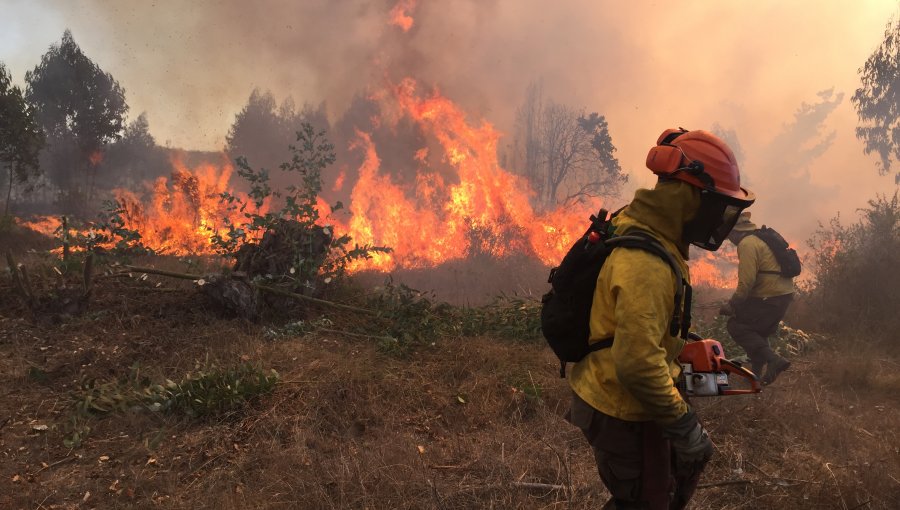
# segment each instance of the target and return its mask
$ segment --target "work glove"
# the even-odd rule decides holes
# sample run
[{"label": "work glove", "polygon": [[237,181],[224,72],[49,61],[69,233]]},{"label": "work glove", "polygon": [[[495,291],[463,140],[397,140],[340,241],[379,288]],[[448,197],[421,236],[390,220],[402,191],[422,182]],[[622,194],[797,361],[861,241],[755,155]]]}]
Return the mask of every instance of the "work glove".
[{"label": "work glove", "polygon": [[663,435],[670,440],[675,458],[675,475],[690,476],[700,472],[713,454],[713,445],[706,430],[702,426],[693,410],[689,410],[686,414],[670,425],[663,427]]},{"label": "work glove", "polygon": [[734,309],[730,302],[726,302],[719,308],[718,314],[722,316],[734,316]]}]

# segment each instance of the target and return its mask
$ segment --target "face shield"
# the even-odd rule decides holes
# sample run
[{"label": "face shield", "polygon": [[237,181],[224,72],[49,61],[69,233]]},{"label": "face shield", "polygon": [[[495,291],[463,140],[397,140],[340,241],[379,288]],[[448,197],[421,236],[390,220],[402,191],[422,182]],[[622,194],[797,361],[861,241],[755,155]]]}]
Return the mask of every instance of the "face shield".
[{"label": "face shield", "polygon": [[746,200],[725,195],[708,190],[701,190],[700,197],[700,205],[694,219],[685,224],[683,237],[685,241],[705,250],[716,251],[726,239],[737,222],[742,211],[751,205],[756,198],[749,192]]}]

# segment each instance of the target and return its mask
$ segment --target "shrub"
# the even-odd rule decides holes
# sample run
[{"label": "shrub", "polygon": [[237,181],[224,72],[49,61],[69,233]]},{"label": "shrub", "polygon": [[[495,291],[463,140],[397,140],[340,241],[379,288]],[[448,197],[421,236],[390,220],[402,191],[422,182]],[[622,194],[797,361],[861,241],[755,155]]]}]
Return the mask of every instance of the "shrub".
[{"label": "shrub", "polygon": [[[322,189],[322,172],[335,162],[334,146],[326,140],[324,131],[316,131],[309,123],[303,123],[297,134],[297,144],[290,147],[293,159],[280,165],[280,171],[299,175],[300,185],[291,185],[281,191],[270,187],[270,176],[266,169],[255,170],[244,157],[237,157],[237,174],[246,181],[250,188],[247,200],[225,191],[220,197],[227,210],[240,213],[247,221],[239,225],[228,222],[224,234],[213,231],[212,242],[218,251],[227,256],[238,257],[241,247],[261,242],[268,231],[285,231],[289,223],[306,235],[290,236],[289,243],[293,243],[285,274],[271,275],[276,281],[288,283],[294,290],[311,286],[316,279],[327,281],[345,274],[347,264],[355,259],[368,258],[372,252],[386,252],[391,250],[385,247],[353,244],[349,235],[334,236],[330,225],[323,226],[319,208],[320,193]],[[304,246],[318,231],[324,240],[324,257]],[[343,204],[338,202],[330,206],[333,212],[343,208]],[[276,202],[280,208],[265,212]]]},{"label": "shrub", "polygon": [[900,292],[900,210],[900,196],[896,191],[892,198],[881,196],[869,201],[869,207],[861,210],[861,219],[850,227],[842,224],[839,217],[832,219],[827,227],[821,226],[810,240],[816,271],[807,293],[810,304],[803,319],[820,330],[841,334],[853,334],[868,335],[886,342],[894,340],[900,324]]}]

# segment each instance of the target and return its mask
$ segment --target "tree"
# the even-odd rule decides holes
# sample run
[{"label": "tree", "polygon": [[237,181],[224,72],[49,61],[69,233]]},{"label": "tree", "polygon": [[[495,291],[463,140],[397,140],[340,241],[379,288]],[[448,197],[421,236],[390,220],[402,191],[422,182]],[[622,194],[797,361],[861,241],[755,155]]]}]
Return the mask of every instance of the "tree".
[{"label": "tree", "polygon": [[519,171],[531,182],[539,209],[548,210],[592,197],[617,195],[626,179],[614,154],[616,149],[612,142],[605,117],[595,112],[589,114],[551,100],[544,103],[539,85],[532,84],[527,91],[525,102],[517,113],[517,132],[514,144],[516,154],[513,165],[520,164]]},{"label": "tree", "polygon": [[8,180],[4,216],[9,214],[14,184],[24,184],[39,174],[38,155],[44,144],[43,134],[36,122],[32,110],[26,102],[20,88],[11,84],[11,77],[4,65],[0,62],[0,162],[6,166]]},{"label": "tree", "polygon": [[[26,99],[35,109],[37,119],[44,131],[53,150],[71,150],[71,156],[75,158],[75,167],[84,172],[84,187],[82,191],[86,204],[93,192],[97,168],[107,144],[118,139],[123,127],[124,117],[128,109],[124,96],[125,92],[114,78],[87,57],[75,42],[70,31],[66,29],[60,43],[52,45],[35,69],[26,73]],[[71,172],[67,165],[62,168],[54,168],[57,185],[68,185],[69,191],[73,191]],[[66,157],[56,157],[49,160],[66,161]]]},{"label": "tree", "polygon": [[[892,160],[900,158],[900,20],[889,22],[885,30],[883,42],[870,56],[859,70],[862,86],[856,90],[851,100],[857,111],[860,123],[856,130],[856,136],[865,142],[865,154],[877,153],[880,158],[878,165],[880,174],[884,175],[890,172]],[[895,176],[895,182],[900,183],[900,171]]]},{"label": "tree", "polygon": [[169,170],[168,157],[165,150],[157,145],[155,140],[149,131],[149,124],[146,113],[142,113],[125,127],[122,138],[109,146],[106,157],[98,170],[100,177],[104,182],[132,186],[165,173]]}]

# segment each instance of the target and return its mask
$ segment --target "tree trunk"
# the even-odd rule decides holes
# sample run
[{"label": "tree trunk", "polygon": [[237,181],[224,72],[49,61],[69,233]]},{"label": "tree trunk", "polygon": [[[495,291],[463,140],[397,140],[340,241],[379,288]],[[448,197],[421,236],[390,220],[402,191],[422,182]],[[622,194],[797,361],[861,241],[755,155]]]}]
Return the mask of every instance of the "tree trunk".
[{"label": "tree trunk", "polygon": [[11,195],[13,186],[13,180],[14,174],[13,169],[13,165],[11,162],[8,166],[9,172],[9,178],[8,189],[4,213],[4,217],[8,216],[10,208]]}]

